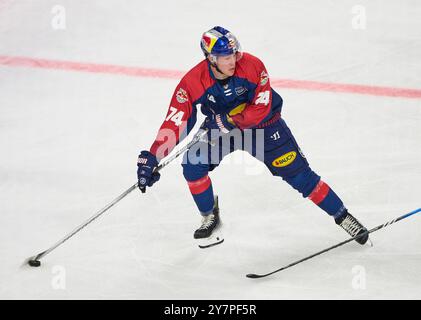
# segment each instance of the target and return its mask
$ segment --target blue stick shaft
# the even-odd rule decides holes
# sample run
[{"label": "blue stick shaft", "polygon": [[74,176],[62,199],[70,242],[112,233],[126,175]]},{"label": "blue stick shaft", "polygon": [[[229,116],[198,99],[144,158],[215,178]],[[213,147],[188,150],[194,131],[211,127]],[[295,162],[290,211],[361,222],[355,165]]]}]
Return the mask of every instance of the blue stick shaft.
[{"label": "blue stick shaft", "polygon": [[392,224],[404,219],[417,213],[421,211],[421,208],[419,208],[415,210],[399,217],[392,220],[376,227],[368,231],[368,233],[370,233],[376,231]]},{"label": "blue stick shaft", "polygon": [[262,278],[286,269],[296,265],[307,260],[341,246],[363,236],[365,234],[374,232],[387,226],[397,222],[415,214],[421,212],[421,208],[417,209],[383,224],[376,227],[366,232],[341,242],[335,245],[325,249],[316,253],[294,262],[286,266],[271,272],[264,274],[248,274],[247,277],[252,278]]}]

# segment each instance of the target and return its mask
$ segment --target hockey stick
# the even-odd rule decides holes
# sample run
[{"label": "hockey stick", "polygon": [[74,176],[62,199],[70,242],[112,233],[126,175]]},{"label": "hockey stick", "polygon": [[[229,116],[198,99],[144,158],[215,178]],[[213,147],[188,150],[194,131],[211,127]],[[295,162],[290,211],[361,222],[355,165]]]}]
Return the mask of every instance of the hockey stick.
[{"label": "hockey stick", "polygon": [[341,246],[365,235],[372,233],[392,224],[404,219],[421,211],[421,208],[420,208],[399,217],[369,230],[369,231],[363,233],[348,239],[335,245],[325,249],[316,253],[294,262],[288,265],[274,271],[264,274],[247,274],[246,277],[251,278],[262,278],[284,270],[305,261],[322,254],[326,252]]},{"label": "hockey stick", "polygon": [[[38,267],[41,265],[39,260],[48,254],[62,244],[72,237],[81,230],[89,224],[95,220],[112,207],[124,198],[134,190],[138,187],[138,183],[134,184],[102,209],[96,213],[90,218],[84,222],[67,235],[62,239],[46,250],[34,256],[27,258],[21,266],[28,264],[33,267]],[[189,143],[178,151],[172,156],[159,165],[155,170],[155,172],[159,172],[161,170],[178,157],[190,148],[195,144],[200,141],[204,141],[203,138],[207,133],[208,130],[202,130],[202,129],[197,132]]]}]

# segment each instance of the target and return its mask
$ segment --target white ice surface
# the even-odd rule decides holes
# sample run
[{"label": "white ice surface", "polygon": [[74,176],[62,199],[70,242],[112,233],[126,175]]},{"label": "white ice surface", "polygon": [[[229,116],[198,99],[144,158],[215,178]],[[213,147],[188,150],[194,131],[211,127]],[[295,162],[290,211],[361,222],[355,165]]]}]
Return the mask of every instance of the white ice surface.
[{"label": "white ice surface", "polygon": [[[374,248],[350,244],[263,280],[246,279],[244,274],[273,270],[344,239],[346,235],[326,214],[251,159],[230,157],[210,176],[219,195],[225,239],[223,245],[205,250],[198,249],[192,241],[192,234],[200,220],[178,163],[174,163],[163,171],[161,181],[145,195],[135,191],[106,214],[42,260],[41,269],[19,268],[23,259],[46,249],[134,183],[138,151],[149,147],[164,117],[176,80],[0,66],[0,299],[276,299],[332,299],[421,298],[421,216],[414,216],[372,235]],[[52,30],[51,25],[53,0],[24,1],[0,0],[0,55],[16,56],[180,70],[188,70],[202,58],[198,43],[202,32],[219,23],[235,32],[245,49],[264,60],[271,77],[412,88],[421,88],[421,3],[412,0],[368,1],[187,1],[102,1],[62,0],[67,16],[67,30]],[[341,197],[351,212],[370,228],[421,206],[421,100],[298,90],[277,89],[285,100],[283,114],[315,171],[319,173]],[[367,29],[352,29],[352,7],[358,3],[367,9]],[[355,289],[356,278],[356,265],[365,269],[365,289]],[[65,290],[56,287],[60,270],[65,272]]]}]

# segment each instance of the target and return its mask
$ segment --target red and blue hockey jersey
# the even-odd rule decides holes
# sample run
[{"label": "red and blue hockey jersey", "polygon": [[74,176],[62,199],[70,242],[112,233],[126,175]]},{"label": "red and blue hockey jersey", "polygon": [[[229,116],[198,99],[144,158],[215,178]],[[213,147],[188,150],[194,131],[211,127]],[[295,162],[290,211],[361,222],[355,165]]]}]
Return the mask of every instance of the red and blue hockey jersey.
[{"label": "red and blue hockey jersey", "polygon": [[244,52],[242,58],[237,61],[234,75],[224,80],[218,80],[214,77],[209,61],[205,59],[189,71],[182,79],[176,88],[172,97],[166,118],[161,126],[156,139],[150,148],[150,152],[157,156],[158,160],[166,156],[190,131],[196,122],[198,108],[205,115],[225,113],[229,115],[237,127],[241,129],[255,128],[271,119],[281,111],[282,105],[282,97],[272,89],[267,71],[263,63],[256,57]]}]

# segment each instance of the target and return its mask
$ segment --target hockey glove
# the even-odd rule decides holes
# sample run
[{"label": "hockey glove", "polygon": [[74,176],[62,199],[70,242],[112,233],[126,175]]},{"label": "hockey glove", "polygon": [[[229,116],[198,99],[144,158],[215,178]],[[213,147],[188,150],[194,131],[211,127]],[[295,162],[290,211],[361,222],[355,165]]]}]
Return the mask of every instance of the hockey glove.
[{"label": "hockey glove", "polygon": [[150,187],[156,182],[160,179],[160,175],[158,172],[154,172],[155,168],[158,166],[158,162],[156,158],[153,154],[148,151],[142,151],[139,156],[137,165],[138,167],[137,171],[138,181],[138,186],[142,193],[145,193],[146,187]]},{"label": "hockey glove", "polygon": [[219,133],[227,133],[236,127],[233,123],[229,121],[229,118],[227,114],[217,114],[206,118],[206,119],[203,125],[202,124],[202,129],[208,129],[209,132],[214,132],[214,130],[217,130],[221,132]]}]

